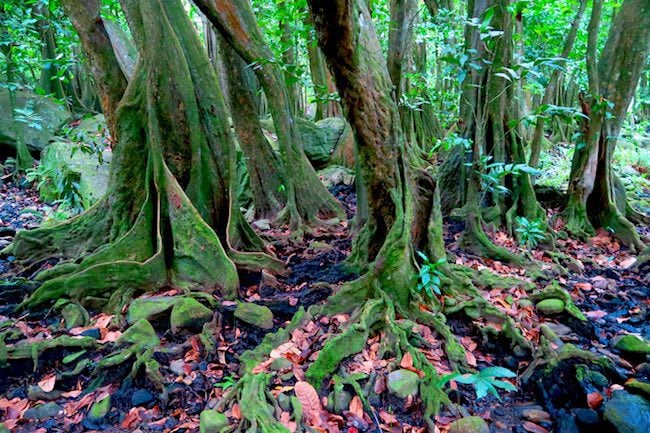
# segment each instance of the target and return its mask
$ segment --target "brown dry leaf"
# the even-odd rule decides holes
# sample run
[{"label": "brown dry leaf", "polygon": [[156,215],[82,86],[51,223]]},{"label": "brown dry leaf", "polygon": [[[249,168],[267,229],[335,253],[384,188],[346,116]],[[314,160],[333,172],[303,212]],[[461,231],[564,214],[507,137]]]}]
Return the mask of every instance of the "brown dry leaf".
[{"label": "brown dry leaf", "polygon": [[242,415],[241,416],[241,411],[240,406],[236,403],[232,406],[231,410],[231,414],[233,418],[240,420]]},{"label": "brown dry leaf", "polygon": [[121,424],[121,428],[126,429],[131,429],[137,425],[141,421],[140,414],[140,409],[135,407],[131,408]]},{"label": "brown dry leaf", "polygon": [[56,376],[54,375],[49,375],[44,378],[44,379],[39,382],[38,381],[38,385],[43,391],[48,392],[54,391],[53,390],[56,382]]},{"label": "brown dry leaf", "polygon": [[400,366],[405,369],[412,368],[413,366],[413,358],[410,352],[406,352],[408,353],[405,353],[400,363]]},{"label": "brown dry leaf", "polygon": [[291,415],[289,412],[283,411],[280,415],[280,422],[292,433],[297,429],[297,423],[293,421],[291,421]]},{"label": "brown dry leaf", "polygon": [[548,430],[536,424],[529,421],[526,421],[522,423],[522,427],[527,431],[533,433],[549,433]]},{"label": "brown dry leaf", "polygon": [[101,340],[98,340],[99,343],[112,343],[116,341],[121,335],[122,333],[119,331],[108,331]]},{"label": "brown dry leaf", "polygon": [[475,367],[477,366],[477,362],[476,358],[473,353],[469,351],[465,351],[465,355],[468,365]]},{"label": "brown dry leaf", "polygon": [[379,416],[383,422],[389,425],[395,424],[399,424],[397,418],[393,415],[385,411],[381,410],[379,413]]},{"label": "brown dry leaf", "polygon": [[621,267],[626,269],[631,267],[637,260],[637,258],[633,256],[629,256],[620,260],[619,264]]},{"label": "brown dry leaf", "polygon": [[364,411],[363,410],[363,404],[358,396],[355,395],[350,402],[349,411],[360,418],[363,418]]},{"label": "brown dry leaf", "polygon": [[574,288],[586,291],[592,290],[593,289],[593,285],[591,283],[587,282],[579,282],[581,283],[576,283],[574,286]]},{"label": "brown dry leaf", "polygon": [[322,406],[317,392],[312,385],[304,381],[300,381],[295,384],[294,391],[303,408],[306,419],[312,423],[318,425],[320,424],[320,416],[322,412]]},{"label": "brown dry leaf", "polygon": [[375,382],[374,387],[374,389],[375,393],[379,395],[380,394],[386,390],[386,378],[383,376],[380,377],[379,376]]},{"label": "brown dry leaf", "polygon": [[602,404],[604,399],[602,395],[598,392],[592,392],[587,395],[587,400],[588,406],[592,409],[598,409]]}]

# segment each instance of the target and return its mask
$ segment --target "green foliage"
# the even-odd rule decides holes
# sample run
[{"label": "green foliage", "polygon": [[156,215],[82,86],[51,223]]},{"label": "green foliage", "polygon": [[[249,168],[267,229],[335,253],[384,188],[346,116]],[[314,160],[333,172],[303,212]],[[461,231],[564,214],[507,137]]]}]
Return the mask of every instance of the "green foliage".
[{"label": "green foliage", "polygon": [[42,197],[60,204],[63,209],[76,213],[80,212],[91,205],[82,198],[80,191],[80,175],[66,167],[64,169],[44,164],[40,164],[34,168],[27,170],[26,177],[28,181],[35,183],[39,192]]},{"label": "green foliage", "polygon": [[517,391],[517,387],[508,381],[500,380],[498,378],[512,378],[517,377],[515,373],[503,367],[494,366],[485,368],[478,373],[468,374],[453,373],[445,377],[446,382],[452,380],[462,384],[472,385],[475,390],[477,399],[484,398],[489,393],[501,400],[497,387],[506,391]]},{"label": "green foliage", "polygon": [[417,291],[420,292],[424,291],[430,298],[434,298],[434,293],[437,295],[441,295],[441,279],[444,275],[438,268],[446,263],[446,259],[442,258],[434,262],[430,261],[427,255],[419,251],[417,253],[422,260],[422,264],[419,271],[419,282],[417,286]]},{"label": "green foliage", "polygon": [[230,375],[223,377],[223,379],[219,382],[214,385],[214,387],[221,388],[225,391],[226,390],[232,387],[236,384],[236,380],[234,376],[233,375]]},{"label": "green foliage", "polygon": [[27,105],[24,109],[16,108],[14,110],[14,120],[17,122],[22,123],[29,127],[41,131],[43,128],[44,117],[38,114],[37,114],[31,105]]},{"label": "green foliage", "polygon": [[539,241],[543,240],[545,237],[545,231],[543,230],[544,224],[542,220],[536,220],[530,221],[524,217],[517,217],[517,224],[518,226],[515,230],[519,238],[520,244],[530,249],[536,247]]},{"label": "green foliage", "polygon": [[510,175],[515,176],[519,176],[523,173],[528,173],[534,175],[538,175],[539,171],[525,164],[517,164],[498,162],[491,163],[492,157],[484,155],[480,158],[479,165],[483,168],[477,172],[482,179],[482,188],[488,192],[494,192],[500,194],[508,194],[511,192],[503,184],[505,177]]}]

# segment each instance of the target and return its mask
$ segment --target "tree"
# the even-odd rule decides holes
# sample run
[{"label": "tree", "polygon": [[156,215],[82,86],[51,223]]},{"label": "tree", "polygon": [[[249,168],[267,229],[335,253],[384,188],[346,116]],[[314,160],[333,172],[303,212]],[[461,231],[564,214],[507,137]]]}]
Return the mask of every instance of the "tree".
[{"label": "tree", "polygon": [[[225,105],[215,73],[180,2],[156,0],[146,1],[124,0],[122,4],[140,54],[140,61],[115,110],[114,133],[120,139],[115,147],[107,195],[86,212],[60,225],[18,233],[13,244],[13,252],[19,259],[33,261],[55,257],[65,261],[40,275],[44,283],[22,306],[27,306],[66,296],[85,301],[100,298],[127,299],[136,290],[148,290],[169,286],[214,291],[227,298],[236,298],[238,286],[237,266],[255,269],[266,267],[279,270],[279,263],[262,252],[264,245],[243,219],[234,196],[234,142],[228,125]],[[108,80],[102,88],[102,101],[109,110],[117,95],[108,91],[118,87],[105,73],[118,70],[112,59],[97,17],[98,3],[67,0],[69,11],[78,11],[80,20],[72,20],[86,40],[84,46],[90,57],[98,59],[95,78]]]},{"label": "tree", "polygon": [[[593,234],[594,227],[606,228],[627,245],[636,248],[643,247],[635,228],[625,216],[627,206],[623,191],[615,187],[615,176],[612,170],[612,157],[622,125],[650,51],[650,4],[643,0],[625,0],[611,25],[607,41],[599,59],[597,59],[597,35],[602,7],[602,1],[594,1],[589,28],[587,55],[587,67],[589,82],[589,99],[583,98],[583,112],[589,118],[583,137],[574,154],[568,192],[568,204],[564,214],[567,230],[581,236]],[[617,206],[617,194],[622,196],[622,206]]]},{"label": "tree", "polygon": [[289,222],[293,229],[297,229],[306,224],[312,224],[324,219],[335,217],[343,219],[345,216],[340,205],[323,186],[300,146],[301,138],[293,113],[292,102],[281,70],[273,63],[274,55],[265,42],[254,15],[249,0],[232,0],[216,2],[201,0],[193,1],[221,34],[232,46],[246,63],[256,65],[255,72],[265,92],[275,126],[284,166],[291,169],[285,171],[287,202],[282,218]]}]

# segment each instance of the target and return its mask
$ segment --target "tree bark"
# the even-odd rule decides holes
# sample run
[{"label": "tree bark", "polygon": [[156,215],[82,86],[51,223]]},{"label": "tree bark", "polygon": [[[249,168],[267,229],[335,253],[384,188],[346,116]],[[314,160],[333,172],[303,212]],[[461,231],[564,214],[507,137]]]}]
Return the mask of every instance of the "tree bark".
[{"label": "tree bark", "polygon": [[100,14],[100,4],[98,0],[81,1],[77,0],[62,0],[62,4],[75,29],[79,36],[83,47],[89,61],[91,71],[99,93],[101,106],[107,121],[108,128],[114,140],[119,142],[119,130],[116,117],[116,111],[119,103],[127,87],[127,79],[122,71]]},{"label": "tree bark", "polygon": [[107,195],[88,211],[60,225],[17,233],[13,246],[14,253],[21,260],[36,260],[52,257],[81,260],[61,264],[43,275],[45,282],[22,306],[33,305],[66,296],[84,301],[104,297],[116,291],[157,289],[167,286],[216,292],[227,298],[237,297],[238,281],[236,265],[253,270],[268,266],[278,268],[278,263],[270,257],[259,253],[264,245],[242,218],[234,196],[234,142],[226,117],[225,105],[215,72],[180,1],[160,0],[143,1],[123,0],[122,4],[140,54],[138,67],[116,111],[116,119],[120,140],[114,153]]},{"label": "tree bark", "polygon": [[265,43],[248,0],[233,0],[218,2],[207,0],[195,0],[194,2],[247,64],[255,64],[255,72],[264,90],[275,125],[283,161],[286,167],[292,167],[291,171],[286,173],[287,204],[282,218],[287,220],[294,229],[306,224],[311,224],[323,219],[332,217],[345,218],[343,209],[322,184],[302,149],[300,133],[292,113],[288,91],[281,70],[264,59],[274,59],[272,51]]}]

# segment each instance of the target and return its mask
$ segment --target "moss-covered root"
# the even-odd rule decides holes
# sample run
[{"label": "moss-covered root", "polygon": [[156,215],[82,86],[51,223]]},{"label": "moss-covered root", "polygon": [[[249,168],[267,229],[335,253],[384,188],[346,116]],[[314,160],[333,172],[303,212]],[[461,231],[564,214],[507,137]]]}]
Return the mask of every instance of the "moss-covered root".
[{"label": "moss-covered root", "polygon": [[585,204],[571,196],[565,210],[562,214],[562,218],[565,224],[565,229],[567,232],[580,239],[586,239],[596,234],[595,231],[588,217]]},{"label": "moss-covered root", "polygon": [[466,227],[462,234],[460,242],[460,247],[479,256],[514,264],[519,265],[524,265],[525,261],[522,257],[518,256],[504,248],[496,245],[489,239],[483,228],[479,217],[472,218],[468,217],[466,221]]},{"label": "moss-covered root", "polygon": [[277,420],[279,414],[275,405],[270,403],[276,401],[268,391],[269,383],[269,375],[265,374],[251,374],[246,375],[238,382],[237,388],[233,391],[237,393],[236,399],[239,403],[242,417],[245,419],[248,425],[246,432],[273,433],[289,433],[289,430]]},{"label": "moss-covered root", "polygon": [[563,301],[565,311],[580,320],[585,321],[586,319],[585,315],[575,305],[571,296],[568,292],[557,285],[557,283],[553,283],[540,292],[531,294],[529,297],[533,302],[541,301],[547,299],[559,299]]}]

